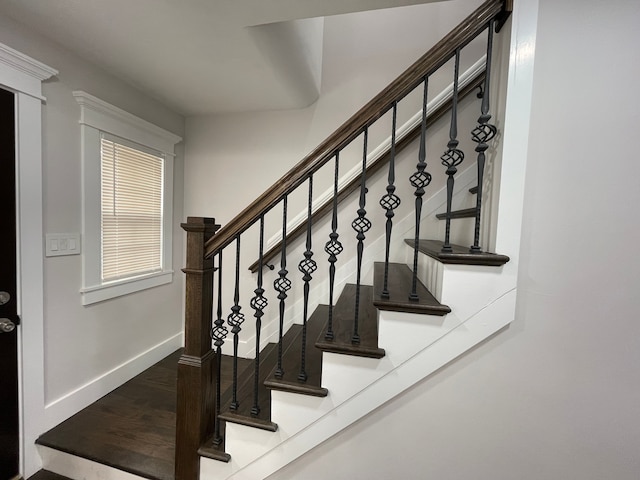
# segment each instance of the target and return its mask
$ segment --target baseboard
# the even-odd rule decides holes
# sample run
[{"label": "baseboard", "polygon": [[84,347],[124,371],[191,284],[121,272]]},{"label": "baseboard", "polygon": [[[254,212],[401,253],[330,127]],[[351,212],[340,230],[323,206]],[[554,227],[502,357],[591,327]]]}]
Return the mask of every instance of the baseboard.
[{"label": "baseboard", "polygon": [[183,333],[180,332],[163,341],[88,382],[80,387],[64,395],[45,405],[45,420],[44,431],[52,428],[113,390],[167,356],[183,345]]}]

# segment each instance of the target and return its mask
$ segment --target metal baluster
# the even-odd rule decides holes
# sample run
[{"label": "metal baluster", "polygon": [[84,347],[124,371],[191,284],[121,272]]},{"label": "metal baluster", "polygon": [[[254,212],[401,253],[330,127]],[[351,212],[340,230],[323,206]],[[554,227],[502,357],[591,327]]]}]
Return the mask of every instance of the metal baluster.
[{"label": "metal baluster", "polygon": [[330,240],[325,244],[325,251],[329,256],[330,267],[329,270],[329,311],[327,329],[325,335],[325,339],[329,340],[333,340],[334,336],[333,327],[333,316],[334,302],[333,295],[336,269],[335,264],[337,260],[337,256],[343,251],[343,247],[338,238],[337,227],[338,185],[339,163],[339,152],[337,152],[335,158],[334,181],[333,209],[331,226],[332,230],[329,236]]},{"label": "metal baluster", "polygon": [[256,319],[256,344],[254,379],[254,402],[250,413],[255,416],[259,415],[260,409],[258,396],[259,388],[260,345],[261,319],[264,314],[264,309],[268,305],[268,301],[264,296],[265,291],[262,287],[263,283],[263,262],[264,240],[264,214],[260,217],[259,252],[258,270],[257,283],[257,287],[254,291],[255,295],[250,302],[251,307],[255,310],[254,316]]},{"label": "metal baluster", "polygon": [[392,219],[394,216],[394,210],[400,205],[401,201],[399,197],[394,193],[396,189],[394,184],[395,178],[395,155],[396,133],[397,101],[393,103],[392,123],[392,134],[388,178],[388,185],[386,188],[387,193],[380,199],[380,204],[386,211],[386,238],[385,261],[384,279],[383,284],[383,289],[380,296],[385,299],[389,299],[388,280],[390,245],[392,228]]},{"label": "metal baluster", "polygon": [[426,160],[426,131],[427,109],[428,77],[424,78],[424,89],[422,114],[421,133],[419,151],[419,160],[417,166],[417,170],[410,178],[410,183],[416,190],[414,194],[416,198],[415,203],[415,217],[416,221],[415,230],[412,289],[409,295],[409,300],[418,302],[417,286],[418,241],[419,241],[421,213],[422,207],[422,198],[425,192],[425,188],[431,181],[431,175],[425,171],[427,165]]},{"label": "metal baluster", "polygon": [[452,248],[450,242],[450,235],[452,200],[454,185],[454,176],[457,171],[456,167],[460,165],[464,159],[464,153],[457,148],[459,142],[457,139],[457,116],[458,94],[460,49],[457,49],[455,53],[454,80],[450,134],[450,139],[447,145],[447,149],[441,157],[442,165],[447,167],[446,174],[448,175],[447,182],[447,211],[444,243],[441,251],[445,253],[452,252]]},{"label": "metal baluster", "polygon": [[217,308],[217,314],[214,326],[211,331],[211,337],[216,348],[217,366],[216,389],[216,406],[215,431],[213,443],[218,446],[222,441],[220,430],[220,421],[218,417],[220,413],[221,403],[221,376],[222,346],[228,334],[228,330],[224,325],[224,321],[222,317],[222,250],[218,255],[218,275]]},{"label": "metal baluster", "polygon": [[488,142],[496,136],[497,129],[494,125],[488,123],[491,118],[489,111],[490,78],[494,28],[495,20],[492,20],[488,27],[488,32],[485,79],[481,107],[481,114],[478,120],[478,125],[471,133],[473,141],[477,143],[475,150],[478,154],[477,160],[478,178],[478,184],[476,198],[476,210],[474,236],[474,244],[470,248],[470,253],[478,253],[482,251],[480,244],[480,230],[482,199],[482,193],[485,159],[485,152],[488,148]]},{"label": "metal baluster", "polygon": [[238,369],[238,346],[239,340],[238,336],[241,330],[241,326],[244,321],[244,315],[241,311],[241,307],[239,304],[239,283],[240,249],[240,235],[236,235],[236,259],[235,280],[234,305],[231,309],[232,313],[228,317],[227,321],[232,328],[232,332],[234,336],[233,376],[232,393],[232,400],[230,406],[230,410],[237,410],[239,406],[239,403],[237,399],[237,387],[238,381],[237,377]]},{"label": "metal baluster", "polygon": [[359,325],[359,312],[360,298],[361,274],[365,234],[371,227],[371,222],[365,217],[367,212],[365,211],[367,187],[366,189],[366,164],[367,156],[368,128],[364,128],[364,143],[359,204],[358,217],[352,223],[352,227],[357,233],[356,237],[358,241],[357,248],[357,274],[355,303],[354,326],[351,340],[353,344],[360,344]]},{"label": "metal baluster", "polygon": [[287,210],[288,198],[285,194],[283,201],[283,218],[282,239],[281,256],[280,269],[278,273],[279,277],[274,280],[274,289],[279,292],[278,296],[279,302],[279,333],[277,366],[275,374],[276,378],[280,379],[284,376],[284,371],[282,365],[282,341],[284,325],[285,301],[287,297],[287,291],[291,289],[291,282],[287,277],[288,271],[286,268],[286,251],[287,229]]},{"label": "metal baluster", "polygon": [[311,229],[312,223],[312,202],[313,180],[312,173],[309,178],[308,212],[307,229],[305,258],[300,262],[298,268],[301,273],[303,273],[304,289],[303,322],[302,336],[301,363],[300,371],[298,375],[298,380],[304,382],[307,380],[306,365],[306,345],[307,327],[308,313],[309,283],[312,278],[312,274],[317,268],[317,264],[312,258],[313,254],[312,249]]}]

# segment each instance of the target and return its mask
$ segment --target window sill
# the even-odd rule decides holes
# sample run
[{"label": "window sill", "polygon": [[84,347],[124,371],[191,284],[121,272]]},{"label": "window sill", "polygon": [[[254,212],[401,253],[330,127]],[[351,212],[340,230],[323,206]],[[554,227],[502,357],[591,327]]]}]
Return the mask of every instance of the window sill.
[{"label": "window sill", "polygon": [[82,299],[82,305],[89,305],[113,298],[133,293],[150,288],[166,284],[171,283],[173,279],[173,271],[169,270],[135,278],[121,280],[102,285],[92,286],[81,289]]}]

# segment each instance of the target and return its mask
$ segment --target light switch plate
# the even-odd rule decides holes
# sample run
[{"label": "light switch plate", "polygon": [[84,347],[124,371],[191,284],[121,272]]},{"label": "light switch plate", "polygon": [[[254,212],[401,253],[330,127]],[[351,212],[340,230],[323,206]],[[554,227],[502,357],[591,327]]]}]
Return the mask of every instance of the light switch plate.
[{"label": "light switch plate", "polygon": [[55,234],[46,234],[46,248],[45,253],[47,257],[67,255],[75,255],[81,253],[80,244],[80,233],[57,233]]}]

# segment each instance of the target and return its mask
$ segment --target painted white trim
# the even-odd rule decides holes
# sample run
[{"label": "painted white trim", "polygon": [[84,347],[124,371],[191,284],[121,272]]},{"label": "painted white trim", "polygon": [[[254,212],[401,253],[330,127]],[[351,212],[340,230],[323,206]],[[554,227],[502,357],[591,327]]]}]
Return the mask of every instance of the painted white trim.
[{"label": "painted white trim", "polygon": [[183,342],[183,333],[179,332],[154,346],[93,379],[72,391],[52,401],[45,405],[46,423],[46,430],[52,428],[124,383],[140,372],[145,370],[172,353],[181,347]]},{"label": "painted white trim", "polygon": [[27,478],[40,469],[41,463],[35,447],[35,440],[44,430],[44,340],[43,317],[44,305],[43,282],[43,254],[42,153],[42,81],[58,74],[55,70],[0,43],[0,85],[16,92],[16,159],[18,276],[17,281],[18,312],[24,322],[18,327],[19,373],[21,455],[20,464],[21,473]]},{"label": "painted white trim", "polygon": [[[82,257],[83,275],[83,286],[80,291],[82,304],[87,305],[172,282],[173,278],[172,262],[173,230],[174,147],[182,138],[84,92],[75,90],[73,94],[81,109],[80,121],[82,152],[82,197],[83,241],[84,249]],[[101,272],[100,177],[101,179],[100,138],[102,131],[160,152],[163,157],[164,167],[163,190],[163,253],[162,271],[152,275],[128,278],[115,282],[102,283]]]},{"label": "painted white trim", "polygon": [[58,71],[1,43],[0,45],[0,85],[5,85],[11,89],[36,98],[40,100],[44,100],[41,90],[41,82],[57,75]]},{"label": "painted white trim", "polygon": [[73,95],[81,108],[80,124],[89,126],[158,150],[168,155],[174,156],[174,145],[182,141],[182,137],[174,134],[134,115],[106,102],[83,91],[74,91]]},{"label": "painted white trim", "polygon": [[[486,54],[459,76],[459,89],[466,87],[475,76],[485,70]],[[454,86],[452,82],[427,104],[427,112],[432,112],[439,108],[451,99]],[[397,129],[396,136],[396,143],[400,142],[407,134],[422,122],[422,112],[418,111],[411,118]],[[390,148],[392,139],[390,135],[367,155],[366,164],[369,166],[383,156]],[[339,191],[360,175],[362,170],[361,166],[356,165],[341,177],[338,182]],[[334,190],[332,186],[317,197],[312,206],[312,212],[316,211],[324,204],[333,198]],[[287,223],[287,231],[289,232],[296,228],[307,220],[307,210],[304,209]],[[282,239],[282,229],[268,239],[266,249],[270,249]]]},{"label": "painted white trim", "polygon": [[511,39],[506,98],[505,121],[503,136],[500,190],[498,201],[498,213],[496,221],[496,251],[510,252],[511,260],[507,265],[508,269],[517,273],[520,249],[525,180],[532,102],[533,80],[538,14],[538,0],[518,0],[515,4],[511,19]]},{"label": "painted white trim", "polygon": [[82,294],[82,304],[86,305],[129,294],[146,289],[151,288],[173,282],[173,270],[170,270],[151,274],[140,277],[129,278],[107,284],[87,287],[80,290]]}]

